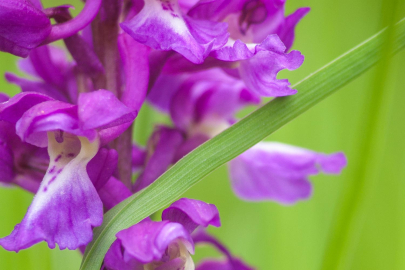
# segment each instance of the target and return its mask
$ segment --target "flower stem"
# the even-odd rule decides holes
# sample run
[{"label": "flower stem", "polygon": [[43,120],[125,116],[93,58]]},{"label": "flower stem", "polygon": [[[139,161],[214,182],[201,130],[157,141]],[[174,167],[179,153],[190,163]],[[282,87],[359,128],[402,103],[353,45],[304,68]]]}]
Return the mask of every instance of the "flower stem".
[{"label": "flower stem", "polygon": [[[122,1],[112,0],[104,0],[99,13],[92,23],[92,27],[94,48],[105,69],[105,73],[98,76],[93,79],[95,89],[106,89],[114,93],[120,100],[122,96],[121,66],[119,52],[118,48],[119,20],[122,8]],[[132,147],[132,131],[133,127],[132,125],[123,133],[109,145],[118,151],[118,171],[116,176],[129,188],[131,188],[132,157],[131,153]]]}]

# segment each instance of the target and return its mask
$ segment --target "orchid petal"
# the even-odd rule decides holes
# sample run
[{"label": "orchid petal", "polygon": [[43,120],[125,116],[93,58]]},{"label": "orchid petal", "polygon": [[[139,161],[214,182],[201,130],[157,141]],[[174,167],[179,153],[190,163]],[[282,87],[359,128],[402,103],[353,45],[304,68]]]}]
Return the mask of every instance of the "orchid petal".
[{"label": "orchid petal", "polygon": [[94,92],[80,94],[78,101],[78,116],[80,120],[80,125],[83,130],[98,129],[104,129],[130,122],[131,122],[135,119],[137,112],[129,108],[116,98],[112,92],[105,90],[92,91]]},{"label": "orchid petal", "polygon": [[52,98],[42,94],[30,92],[21,93],[13,97],[7,101],[0,104],[0,120],[2,120],[13,123],[16,123],[27,110],[36,105],[45,101],[53,100]]},{"label": "orchid petal", "polygon": [[197,147],[210,139],[208,135],[198,133],[187,139],[178,147],[173,163],[175,163],[178,161]]},{"label": "orchid petal", "polygon": [[33,81],[23,78],[21,78],[15,75],[10,73],[6,73],[5,76],[6,80],[10,83],[16,84],[20,87],[22,92],[33,92],[43,94],[60,101],[67,101],[66,97],[60,92],[60,90],[55,88],[50,85],[43,82],[37,81]]},{"label": "orchid petal", "polygon": [[117,240],[113,242],[113,243],[108,251],[105,256],[104,263],[105,268],[106,266],[106,270],[144,270],[144,265],[135,259],[130,259],[124,260],[123,248],[121,242]]},{"label": "orchid petal", "polygon": [[212,48],[217,46],[221,46],[227,38],[226,24],[204,21],[197,21],[182,15],[177,0],[168,0],[166,1],[146,1],[142,10],[136,15],[128,21],[120,24],[124,31],[137,41],[158,50],[174,50],[181,54],[194,63],[202,63],[204,59]]},{"label": "orchid petal", "polygon": [[[214,69],[191,74],[187,77],[183,77],[184,82],[179,87],[176,93],[172,96],[172,100],[170,106],[170,113],[176,127],[183,131],[187,131],[195,134],[199,133],[214,136],[229,126],[234,119],[235,113],[247,105],[258,104],[260,100],[259,96],[246,89],[245,85],[242,81],[228,75],[220,69]],[[226,99],[226,104],[222,101]]]},{"label": "orchid petal", "polygon": [[1,103],[5,102],[9,100],[9,97],[4,93],[0,93],[0,103]]},{"label": "orchid petal", "polygon": [[57,243],[61,249],[75,249],[90,242],[92,238],[92,227],[101,225],[103,215],[102,204],[93,185],[86,172],[86,166],[89,161],[97,152],[99,144],[97,140],[91,143],[85,138],[65,135],[62,143],[57,143],[53,132],[48,133],[49,143],[48,149],[51,161],[47,172],[35,197],[24,218],[20,224],[16,226],[12,233],[7,237],[0,239],[0,245],[11,251],[18,251],[29,247],[41,241],[46,241],[50,248],[54,248]]},{"label": "orchid petal", "polygon": [[141,169],[145,163],[146,159],[146,150],[140,147],[135,144],[133,144],[132,149],[132,167],[133,171],[137,171]]},{"label": "orchid petal", "polygon": [[163,112],[168,113],[170,109],[170,104],[173,97],[188,76],[184,75],[171,75],[161,74],[156,81],[152,88],[148,94],[147,99],[150,103],[158,109]]},{"label": "orchid petal", "polygon": [[221,21],[231,14],[241,11],[246,0],[201,0],[189,10],[188,15],[194,18],[201,19],[211,19],[217,21]]},{"label": "orchid petal", "polygon": [[243,79],[249,89],[261,95],[261,96],[272,97],[292,95],[298,92],[290,87],[290,82],[286,79],[277,79],[276,77],[278,72],[284,69],[293,70],[299,67],[303,61],[303,56],[297,51],[293,51],[288,54],[282,55],[271,52],[267,52],[261,51],[253,57],[247,60],[241,61],[241,65],[239,70],[241,78]]},{"label": "orchid petal", "polygon": [[55,87],[60,89],[64,89],[66,82],[66,74],[71,66],[67,60],[67,56],[65,52],[60,48],[52,46],[42,46],[33,50],[30,54],[29,59],[33,68],[38,77],[42,78],[44,82]]},{"label": "orchid petal", "polygon": [[[14,177],[13,164],[14,161],[13,158],[13,153],[9,146],[7,141],[1,138],[1,135],[0,138],[0,182],[7,183],[13,182],[12,181]],[[3,128],[2,123],[2,121],[0,121],[0,127]]]},{"label": "orchid petal", "polygon": [[145,220],[127,229],[121,231],[117,234],[117,238],[121,241],[122,245],[125,249],[124,258],[126,256],[130,256],[143,263],[148,263],[160,260],[171,243],[177,240],[182,242],[190,253],[194,253],[193,242],[188,232],[181,224],[169,222],[168,221],[156,222],[148,220]]},{"label": "orchid petal", "polygon": [[168,220],[172,222],[176,222],[182,224],[185,229],[191,234],[198,226],[206,227],[212,225],[216,227],[220,227],[221,225],[219,217],[219,213],[215,205],[206,203],[202,201],[183,198],[173,203],[173,204],[169,207],[163,211],[162,216],[162,220]]},{"label": "orchid petal", "polygon": [[126,81],[125,82],[126,87],[121,100],[125,105],[134,110],[139,111],[144,101],[148,89],[149,77],[149,64],[148,57],[150,49],[147,47],[135,41],[127,34],[123,33],[118,38],[118,43],[123,63]]},{"label": "orchid petal", "polygon": [[178,130],[169,128],[168,127],[160,126],[152,135],[148,142],[148,147],[152,153],[147,162],[145,167],[143,171],[138,178],[133,188],[135,192],[140,190],[148,186],[156,180],[161,174],[165,172],[168,166],[172,164],[176,151],[177,147],[182,143],[183,139],[182,134]]},{"label": "orchid petal", "polygon": [[113,177],[111,177],[98,191],[99,196],[103,203],[105,210],[107,211],[109,210],[122,201],[132,195],[131,191],[120,181]]},{"label": "orchid petal", "polygon": [[58,101],[47,101],[36,105],[25,112],[16,125],[16,134],[24,141],[39,147],[47,147],[47,131],[61,130],[78,136],[85,136],[92,140],[96,135],[95,131],[88,131],[86,132],[79,129],[79,124],[77,114],[77,106]]},{"label": "orchid petal", "polygon": [[97,190],[101,189],[109,180],[112,175],[116,169],[118,161],[118,154],[115,149],[111,149],[101,148],[92,160],[88,163],[87,168],[88,175],[96,189]]},{"label": "orchid petal", "polygon": [[47,38],[51,31],[51,25],[50,21],[44,13],[30,2],[26,0],[0,0],[0,51],[4,51],[21,57],[27,57],[30,51],[42,43]]},{"label": "orchid petal", "polygon": [[49,164],[49,158],[46,149],[36,147],[32,145],[22,142],[19,137],[15,133],[15,125],[5,121],[0,121],[0,181],[17,185],[33,193],[35,193],[38,189],[41,181]]},{"label": "orchid petal", "polygon": [[309,198],[312,192],[312,188],[307,176],[317,174],[321,169],[326,173],[339,173],[346,165],[346,157],[341,153],[327,155],[300,148],[278,143],[263,142],[258,144],[230,162],[229,167],[232,186],[234,191],[240,198],[253,201],[272,200],[285,204],[292,204],[300,200]]},{"label": "orchid petal", "polygon": [[278,28],[277,34],[283,42],[288,50],[291,48],[295,38],[295,28],[296,26],[300,21],[310,10],[310,8],[299,8],[292,14],[288,16],[285,20],[283,25]]}]

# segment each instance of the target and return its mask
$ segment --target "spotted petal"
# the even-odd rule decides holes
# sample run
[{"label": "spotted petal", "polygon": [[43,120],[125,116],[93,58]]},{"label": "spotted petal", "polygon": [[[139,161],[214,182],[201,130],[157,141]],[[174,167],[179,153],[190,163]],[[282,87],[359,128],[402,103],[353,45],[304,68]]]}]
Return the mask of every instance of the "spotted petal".
[{"label": "spotted petal", "polygon": [[94,157],[98,150],[98,139],[91,143],[85,138],[65,135],[61,143],[57,142],[53,132],[48,133],[49,143],[48,151],[51,161],[47,172],[33,201],[21,223],[17,225],[9,236],[0,239],[0,245],[10,251],[19,251],[41,241],[46,241],[50,248],[54,248],[57,243],[61,249],[75,249],[90,242],[92,238],[92,227],[101,225],[103,213],[102,203],[86,171],[86,166],[90,159]]}]

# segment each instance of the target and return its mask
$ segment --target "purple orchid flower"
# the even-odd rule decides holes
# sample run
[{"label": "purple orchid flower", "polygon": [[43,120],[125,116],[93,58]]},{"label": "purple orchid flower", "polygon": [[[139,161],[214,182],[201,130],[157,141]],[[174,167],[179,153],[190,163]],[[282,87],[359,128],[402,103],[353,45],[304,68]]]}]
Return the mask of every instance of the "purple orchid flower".
[{"label": "purple orchid flower", "polygon": [[286,17],[284,16],[285,8],[285,0],[237,0],[227,1],[223,0],[211,1],[201,0],[189,11],[189,15],[194,18],[202,19],[207,17],[212,18],[216,21],[226,21],[229,25],[229,30],[231,39],[236,40],[240,40],[245,43],[260,43],[268,36],[272,34],[277,34],[283,42],[288,50],[290,49],[294,40],[294,34],[297,23],[309,12],[310,8],[299,8],[292,14]]},{"label": "purple orchid flower", "polygon": [[[157,80],[148,97],[149,101],[163,112],[169,113],[175,126],[171,133],[180,131],[183,136],[182,143],[177,142],[172,148],[162,148],[148,149],[155,157],[166,158],[166,162],[157,162],[153,169],[147,164],[144,168],[143,175],[150,175],[147,186],[159,177],[170,164],[175,162],[201,144],[216,135],[236,122],[235,113],[246,106],[258,104],[260,100],[259,96],[249,90],[242,81],[228,75],[219,69],[214,69],[206,71],[175,76],[163,75]],[[236,195],[242,199],[253,201],[273,200],[283,204],[291,204],[303,199],[308,199],[312,193],[312,187],[307,178],[322,171],[326,173],[337,174],[346,166],[346,157],[341,153],[327,155],[300,148],[277,143],[260,143],[229,163],[229,170],[232,187]],[[170,145],[168,138],[160,137],[159,144]],[[141,178],[136,184],[146,186],[145,179]],[[158,94],[163,88],[166,94],[163,98]]]},{"label": "purple orchid flower", "polygon": [[[173,76],[163,75],[158,79],[148,96],[148,100],[161,111],[169,113],[176,127],[187,134],[187,137],[192,137],[192,135],[201,133],[213,136],[220,132],[221,127],[226,127],[235,122],[235,114],[241,109],[249,105],[258,105],[260,102],[260,97],[249,90],[242,81],[226,74],[222,69],[212,69],[196,73]],[[162,92],[166,93],[163,97],[159,94]],[[227,102],[223,102],[226,98]]]},{"label": "purple orchid flower", "polygon": [[7,185],[13,184],[21,187],[33,193],[36,193],[47,169],[49,164],[49,158],[46,149],[37,147],[27,143],[22,142],[20,138],[15,133],[15,128],[13,124],[4,121],[0,121],[0,182]]},{"label": "purple orchid flower", "polygon": [[162,216],[162,221],[159,222],[153,221],[148,218],[133,226],[120,232],[116,235],[117,239],[112,245],[106,255],[104,262],[105,269],[110,270],[128,270],[139,269],[162,270],[177,269],[194,270],[194,264],[190,254],[194,254],[194,245],[191,233],[198,227],[206,227],[210,225],[218,227],[220,226],[219,214],[217,209],[214,205],[205,203],[201,201],[183,198],[175,202],[168,208],[163,211]]},{"label": "purple orchid flower", "polygon": [[78,92],[75,75],[75,64],[68,61],[66,53],[60,48],[53,46],[42,46],[33,50],[32,50],[28,58],[19,60],[18,65],[20,69],[32,78],[32,79],[21,78],[11,73],[6,73],[5,77],[8,82],[16,84],[20,87],[22,92],[35,92],[44,94],[58,100],[66,102],[75,103],[77,102],[77,92]]},{"label": "purple orchid flower", "polygon": [[[225,44],[212,50],[207,54],[203,63],[198,65],[189,61],[184,55],[175,54],[170,57],[162,56],[161,62],[167,61],[162,73],[172,74],[195,71],[216,67],[224,68],[230,74],[243,80],[248,88],[261,96],[283,96],[296,94],[296,90],[290,88],[290,83],[287,79],[279,80],[275,77],[282,69],[295,70],[302,64],[304,58],[299,51],[288,52],[293,43],[295,26],[309,10],[308,8],[299,9],[292,15],[284,18],[284,1],[266,0],[241,0],[225,1],[221,0],[209,1],[202,0],[192,5],[187,5],[187,16],[197,20],[210,20],[229,25],[228,31],[230,36]],[[172,42],[173,39],[166,38],[165,42]],[[159,65],[154,67],[152,69],[162,69]]]},{"label": "purple orchid flower", "polygon": [[[227,75],[220,69],[213,69],[186,76],[161,76],[149,94],[148,99],[161,110],[170,113],[176,128],[170,128],[162,126],[157,127],[149,139],[145,154],[137,148],[132,149],[138,158],[134,160],[133,168],[142,170],[134,186],[134,192],[139,191],[152,183],[173,163],[205,141],[231,125],[235,121],[234,114],[246,105],[258,104],[260,100],[258,96],[248,91],[241,81]],[[163,89],[166,95],[163,97],[158,94]],[[226,105],[221,101],[227,100]]]},{"label": "purple orchid flower", "polygon": [[[21,187],[35,194],[38,190],[41,182],[49,166],[49,156],[45,148],[41,148],[21,141],[17,135],[13,124],[5,121],[0,121],[0,150],[2,154],[0,165],[0,182],[8,185],[13,184]],[[111,207],[111,199],[114,204],[122,200],[121,195],[117,199],[114,191],[121,187],[115,182],[119,180],[109,180],[116,168],[118,155],[114,149],[101,148],[94,158],[90,161],[87,167],[87,171],[90,178],[98,192],[107,210]],[[0,101],[5,102],[10,98],[2,94]],[[121,189],[121,193],[128,195],[128,191]],[[109,190],[108,197],[104,190]],[[100,193],[101,193],[107,196],[101,196]]]},{"label": "purple orchid flower", "polygon": [[111,176],[105,184],[99,189],[97,191],[103,204],[105,211],[109,210],[124,200],[132,195],[132,193],[122,182],[115,178],[116,177]]},{"label": "purple orchid flower", "polygon": [[0,104],[0,120],[15,124],[17,134],[23,141],[39,147],[47,147],[50,160],[49,166],[36,195],[23,220],[8,237],[0,239],[0,243],[5,249],[16,251],[26,248],[40,241],[46,241],[50,248],[54,248],[57,243],[61,249],[67,248],[75,249],[88,243],[92,238],[92,227],[101,225],[103,213],[102,203],[93,184],[90,179],[86,169],[87,164],[97,153],[101,145],[105,144],[118,136],[123,131],[115,127],[125,126],[127,122],[132,122],[137,113],[121,103],[112,93],[105,90],[99,90],[94,92],[79,94],[78,105],[74,105],[55,100],[51,97],[36,93],[30,92],[18,94],[6,102]]},{"label": "purple orchid flower", "polygon": [[[227,27],[227,23],[215,22],[208,19],[200,20],[193,19],[183,12],[179,5],[177,0],[170,0],[160,1],[146,0],[141,10],[131,18],[128,18],[127,21],[121,24],[122,29],[137,41],[158,50],[168,51],[173,50],[179,53],[194,63],[202,63],[211,50],[222,47],[226,42],[228,38]],[[137,4],[134,8],[138,9]]]}]

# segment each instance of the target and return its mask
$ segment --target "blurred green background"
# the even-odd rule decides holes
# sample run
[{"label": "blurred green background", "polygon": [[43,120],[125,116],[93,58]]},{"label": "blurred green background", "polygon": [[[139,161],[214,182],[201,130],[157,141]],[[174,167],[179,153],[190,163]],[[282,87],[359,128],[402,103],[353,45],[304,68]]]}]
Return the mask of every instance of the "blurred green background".
[{"label": "blurred green background", "polygon": [[[310,200],[287,207],[271,202],[263,203],[249,203],[237,199],[231,191],[225,165],[187,192],[184,196],[203,200],[218,205],[223,227],[211,229],[231,250],[236,255],[242,257],[250,264],[263,270],[369,269],[405,269],[405,147],[405,50],[374,68],[269,137],[268,140],[284,142],[324,152],[345,151],[350,164],[340,176],[313,176],[314,194]],[[288,0],[287,13],[306,5],[312,8],[311,12],[298,26],[294,48],[300,50],[307,58],[299,70],[280,74],[295,83],[380,30],[391,20],[398,20],[405,15],[405,5],[403,1],[377,0],[324,0]],[[0,248],[0,269],[12,270],[31,269],[79,269],[81,257],[77,251],[50,250],[42,243],[17,254],[8,252]],[[32,195],[19,189],[4,188],[0,189],[1,237],[10,233],[14,225],[20,222],[32,199]],[[136,139],[143,144],[152,130],[151,122],[158,122],[162,120],[161,116],[144,107],[137,121]],[[16,71],[15,57],[0,53],[0,72]],[[17,93],[17,89],[0,78],[0,92]],[[197,248],[195,260],[217,253],[208,248]],[[47,0],[44,5],[76,4],[80,11],[81,4],[77,1]],[[325,257],[330,264],[322,266]]]}]

